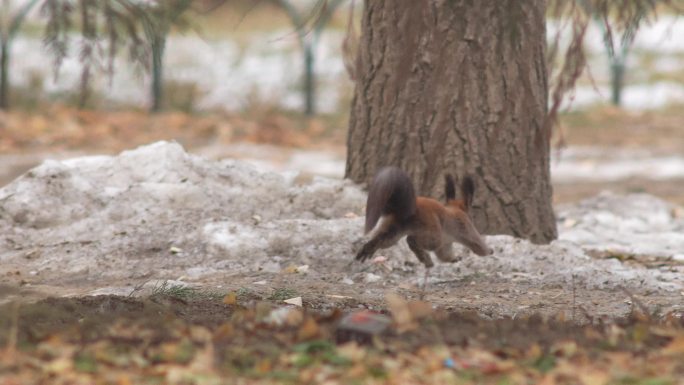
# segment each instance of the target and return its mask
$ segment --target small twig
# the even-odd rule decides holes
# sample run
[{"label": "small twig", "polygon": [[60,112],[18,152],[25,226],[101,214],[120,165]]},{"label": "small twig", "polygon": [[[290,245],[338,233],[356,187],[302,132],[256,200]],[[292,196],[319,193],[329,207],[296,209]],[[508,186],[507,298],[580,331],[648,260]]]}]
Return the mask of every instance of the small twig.
[{"label": "small twig", "polygon": [[647,307],[638,299],[629,290],[622,286],[617,287],[627,295],[629,296],[633,304],[636,304],[644,314],[647,317],[648,321],[651,321],[651,316]]},{"label": "small twig", "polygon": [[19,306],[20,308],[19,302],[14,301],[12,308],[12,312],[11,325],[9,331],[7,343],[4,354],[6,360],[12,360],[15,356],[16,348],[18,337]]},{"label": "small twig", "polygon": [[574,324],[576,321],[575,312],[576,314],[576,289],[575,280],[576,276],[574,273],[572,276],[572,319]]},{"label": "small twig", "polygon": [[128,297],[134,296],[133,295],[141,290],[144,286],[146,282],[146,281],[134,286],[134,287],[132,291],[128,294]]},{"label": "small twig", "polygon": [[594,325],[594,319],[590,314],[587,309],[580,305],[577,308],[582,311],[583,315],[589,320],[590,324]]}]

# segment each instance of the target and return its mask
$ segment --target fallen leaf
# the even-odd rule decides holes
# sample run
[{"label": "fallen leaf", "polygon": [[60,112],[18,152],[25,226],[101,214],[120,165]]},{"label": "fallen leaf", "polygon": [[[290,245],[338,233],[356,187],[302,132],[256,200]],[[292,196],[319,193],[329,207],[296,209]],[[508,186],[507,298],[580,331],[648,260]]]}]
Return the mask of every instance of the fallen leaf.
[{"label": "fallen leaf", "polygon": [[304,306],[303,305],[302,298],[300,297],[296,297],[292,298],[283,300],[283,302],[294,305],[300,307]]},{"label": "fallen leaf", "polygon": [[61,357],[54,360],[45,366],[46,371],[51,374],[58,375],[63,373],[69,371],[73,370],[73,362],[71,358],[67,357]]},{"label": "fallen leaf", "polygon": [[609,383],[610,379],[609,375],[606,371],[602,370],[590,369],[582,369],[577,374],[578,378],[582,384],[591,385],[603,385]]},{"label": "fallen leaf", "polygon": [[344,344],[338,347],[337,350],[337,354],[349,360],[354,363],[358,363],[362,361],[366,356],[366,350],[359,346],[355,341],[351,341]]},{"label": "fallen leaf", "polygon": [[408,303],[398,295],[394,293],[388,293],[385,297],[389,309],[392,314],[398,332],[402,333],[406,331],[415,329],[418,326],[411,313]]},{"label": "fallen leaf", "polygon": [[568,341],[562,341],[553,345],[551,350],[556,356],[563,357],[571,357],[577,352],[578,348],[576,342],[567,340]]},{"label": "fallen leaf", "polygon": [[418,320],[419,319],[425,318],[433,314],[433,309],[430,303],[423,301],[409,301],[408,304],[409,311],[414,319]]},{"label": "fallen leaf", "polygon": [[668,344],[662,349],[662,353],[666,355],[684,355],[684,335],[680,335],[675,338]]},{"label": "fallen leaf", "polygon": [[303,341],[312,339],[318,337],[320,334],[320,328],[316,321],[310,317],[305,320],[303,324],[298,331],[297,337],[299,341]]},{"label": "fallen leaf", "polygon": [[261,359],[255,366],[255,371],[259,373],[264,374],[269,373],[272,369],[272,363],[270,359]]},{"label": "fallen leaf", "polygon": [[227,305],[237,305],[237,294],[234,292],[229,292],[223,299],[223,303]]},{"label": "fallen leaf", "polygon": [[273,325],[278,326],[286,325],[291,326],[296,326],[300,325],[303,320],[303,314],[301,310],[297,308],[286,307],[282,307],[272,311],[266,319],[266,322]]},{"label": "fallen leaf", "polygon": [[214,338],[218,340],[224,340],[230,339],[234,334],[234,330],[235,332],[233,325],[230,323],[225,323],[218,327],[214,334]]}]

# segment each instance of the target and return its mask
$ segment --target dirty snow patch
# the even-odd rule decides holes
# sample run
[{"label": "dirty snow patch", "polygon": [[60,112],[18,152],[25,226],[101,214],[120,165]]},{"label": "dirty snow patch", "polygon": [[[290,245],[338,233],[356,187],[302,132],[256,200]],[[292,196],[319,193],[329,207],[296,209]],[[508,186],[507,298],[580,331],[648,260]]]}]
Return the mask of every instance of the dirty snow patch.
[{"label": "dirty snow patch", "polygon": [[[264,282],[269,274],[280,274],[293,266],[308,266],[305,279],[324,280],[332,277],[346,286],[391,286],[420,281],[422,269],[404,242],[382,252],[384,269],[365,270],[370,264],[347,266],[362,243],[364,192],[350,181],[317,177],[305,184],[298,184],[291,174],[272,173],[236,160],[213,161],[189,154],[177,143],[159,142],[113,156],[84,157],[63,161],[47,161],[0,190],[0,270],[9,266],[34,272],[33,281],[66,286],[77,280],[91,286],[107,284],[115,288],[99,290],[104,293],[126,290],[132,282],[178,279],[198,284],[211,277],[253,277],[252,282]],[[456,245],[464,260],[453,264],[440,264],[432,271],[431,280],[451,281],[473,274],[484,277],[500,277],[512,282],[523,281],[539,286],[578,283],[590,288],[614,288],[622,286],[638,290],[682,290],[682,274],[666,270],[638,268],[615,260],[598,260],[587,256],[587,249],[617,248],[671,257],[682,253],[684,243],[682,219],[672,215],[673,207],[648,195],[613,196],[605,194],[577,205],[562,207],[559,212],[560,240],[544,247],[506,236],[493,236],[486,239],[497,252],[491,257],[478,257]]]},{"label": "dirty snow patch", "polygon": [[684,219],[677,208],[653,196],[646,194],[615,195],[609,192],[603,192],[597,196],[573,205],[564,205],[559,208],[558,215],[560,239],[576,243],[587,249],[607,250],[667,257],[671,257],[684,252]]}]

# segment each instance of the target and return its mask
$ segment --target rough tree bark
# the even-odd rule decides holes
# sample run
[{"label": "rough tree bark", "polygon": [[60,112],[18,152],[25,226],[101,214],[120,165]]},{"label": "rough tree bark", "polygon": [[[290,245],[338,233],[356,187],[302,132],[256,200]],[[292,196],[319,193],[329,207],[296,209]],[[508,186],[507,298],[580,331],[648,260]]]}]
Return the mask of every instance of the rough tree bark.
[{"label": "rough tree bark", "polygon": [[358,182],[369,182],[380,166],[397,165],[410,173],[419,193],[436,197],[443,196],[443,175],[448,172],[461,176],[470,173],[475,179],[477,187],[473,213],[476,223],[483,232],[489,234],[510,234],[541,243],[549,242],[557,237],[553,210],[549,163],[550,146],[545,122],[547,111],[547,76],[545,56],[545,0],[416,0],[406,1],[374,0],[365,2],[362,24],[362,33],[357,61],[357,77],[348,137],[347,177]]}]

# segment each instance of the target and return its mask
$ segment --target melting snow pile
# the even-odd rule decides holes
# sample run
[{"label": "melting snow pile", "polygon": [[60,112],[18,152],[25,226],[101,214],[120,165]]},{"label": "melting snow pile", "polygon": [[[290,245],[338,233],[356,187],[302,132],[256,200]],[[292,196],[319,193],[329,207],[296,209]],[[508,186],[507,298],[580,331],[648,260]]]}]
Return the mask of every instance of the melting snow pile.
[{"label": "melting snow pile", "polygon": [[632,149],[610,149],[594,147],[576,147],[564,149],[561,154],[562,160],[552,162],[551,171],[554,182],[561,183],[575,183],[582,181],[604,182],[622,180],[633,177],[644,178],[650,180],[663,180],[684,178],[684,157],[675,155],[669,156],[655,156],[647,151],[640,151]]},{"label": "melting snow pile", "polygon": [[576,205],[567,205],[560,208],[558,215],[560,238],[581,245],[586,249],[593,249],[656,256],[684,260],[684,214],[682,210],[648,194],[633,194],[626,196],[615,195],[609,192],[603,192],[597,196],[586,200]]},{"label": "melting snow pile", "polygon": [[[346,267],[360,244],[365,193],[349,181],[316,178],[308,184],[299,184],[295,175],[265,172],[243,163],[231,160],[216,162],[187,154],[179,144],[160,142],[110,157],[90,157],[61,161],[47,161],[0,190],[0,260],[3,266],[19,266],[48,283],[83,281],[109,283],[134,279],[172,279],[180,277],[199,283],[208,276],[255,276],[280,272],[289,266],[309,265],[308,275],[313,279],[334,277],[345,283],[368,281],[369,276],[361,266]],[[598,260],[587,256],[583,248],[623,248],[671,257],[684,250],[683,222],[672,215],[674,208],[650,196],[618,197],[603,195],[578,205],[562,209],[559,215],[561,239],[549,245],[539,246],[507,236],[487,237],[496,252],[494,257],[477,257],[463,250],[464,260],[454,264],[438,264],[432,275],[433,280],[450,280],[474,273],[546,285],[566,285],[573,280],[595,288],[626,287],[651,290],[681,290],[683,277],[674,272],[631,267],[616,260]],[[377,254],[387,257],[385,276],[375,285],[394,285],[409,280],[419,280],[421,269],[403,240],[399,245]]]}]

